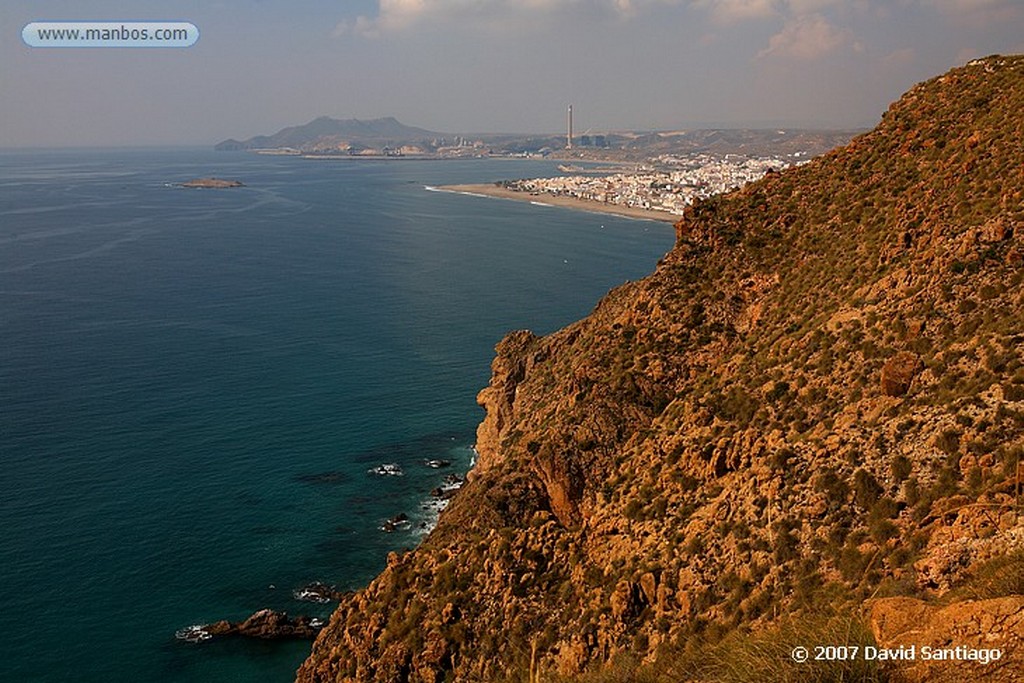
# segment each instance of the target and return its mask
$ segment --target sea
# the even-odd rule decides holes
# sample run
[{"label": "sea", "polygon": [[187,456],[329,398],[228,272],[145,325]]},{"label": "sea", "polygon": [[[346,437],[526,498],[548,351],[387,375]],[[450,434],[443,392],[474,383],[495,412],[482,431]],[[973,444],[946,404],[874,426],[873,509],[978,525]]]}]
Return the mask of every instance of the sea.
[{"label": "sea", "polygon": [[[134,682],[290,681],[309,650],[309,642],[271,643],[237,638],[188,643],[175,634],[191,625],[223,619],[239,621],[263,607],[326,618],[332,607],[295,598],[307,583],[320,580],[343,590],[360,588],[385,566],[387,552],[415,547],[437,517],[430,490],[472,466],[475,427],[484,416],[474,397],[488,382],[494,346],[509,330],[549,333],[586,315],[612,286],[647,275],[673,243],[672,227],[664,223],[439,191],[441,185],[560,174],[552,160],[320,160],[182,148],[0,151],[0,612],[4,620],[0,681]],[[240,180],[244,188],[184,189],[178,183],[207,176]],[[388,533],[384,523],[401,512],[409,519]]]}]

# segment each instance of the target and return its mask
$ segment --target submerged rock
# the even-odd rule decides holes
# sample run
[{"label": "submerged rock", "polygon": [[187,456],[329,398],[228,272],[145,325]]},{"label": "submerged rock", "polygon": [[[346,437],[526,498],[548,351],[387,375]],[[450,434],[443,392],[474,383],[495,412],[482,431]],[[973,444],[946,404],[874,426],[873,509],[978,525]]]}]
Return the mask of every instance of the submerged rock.
[{"label": "submerged rock", "polygon": [[336,601],[340,599],[344,596],[343,592],[337,590],[334,586],[319,581],[315,581],[293,591],[292,595],[297,600],[322,604],[332,601]]},{"label": "submerged rock", "polygon": [[409,517],[403,512],[385,521],[381,528],[385,532],[390,533],[394,531],[399,527],[408,525],[409,521]]},{"label": "submerged rock", "polygon": [[368,470],[368,473],[375,474],[381,476],[403,476],[404,472],[398,464],[392,463],[384,463]]},{"label": "submerged rock", "polygon": [[175,633],[175,637],[180,640],[191,643],[197,643],[212,639],[213,635],[207,629],[207,625],[196,624],[180,629]]},{"label": "submerged rock", "polygon": [[439,469],[451,466],[451,461],[443,459],[429,459],[424,461],[427,466],[434,469]]}]

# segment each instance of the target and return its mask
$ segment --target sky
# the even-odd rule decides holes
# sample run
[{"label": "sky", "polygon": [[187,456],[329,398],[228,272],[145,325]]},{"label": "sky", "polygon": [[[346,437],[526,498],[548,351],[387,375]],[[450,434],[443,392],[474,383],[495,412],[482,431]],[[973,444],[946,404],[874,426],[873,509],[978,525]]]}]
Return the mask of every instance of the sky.
[{"label": "sky", "polygon": [[[557,133],[564,129],[566,105],[573,104],[576,131],[675,130],[703,127],[867,128],[875,125],[888,104],[916,83],[983,55],[1024,53],[1024,0],[296,0],[292,2],[264,0],[3,0],[0,11],[0,147],[210,145],[227,138],[242,139],[322,117],[366,119],[393,115],[405,124],[448,133],[499,132]],[[162,20],[191,22],[201,30],[200,40],[190,48],[31,48],[21,40],[26,23],[47,20]]]}]

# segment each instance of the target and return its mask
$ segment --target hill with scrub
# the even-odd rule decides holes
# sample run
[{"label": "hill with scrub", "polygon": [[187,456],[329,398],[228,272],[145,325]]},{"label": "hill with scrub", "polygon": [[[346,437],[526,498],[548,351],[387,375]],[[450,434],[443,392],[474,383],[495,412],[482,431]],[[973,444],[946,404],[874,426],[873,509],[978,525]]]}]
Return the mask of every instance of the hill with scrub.
[{"label": "hill with scrub", "polygon": [[231,139],[220,142],[214,148],[219,151],[230,151],[272,149],[288,149],[307,152],[347,151],[355,148],[392,146],[399,147],[405,144],[424,143],[441,135],[424,129],[404,125],[392,117],[367,120],[351,119],[341,120],[323,116],[304,124],[285,128],[271,135],[256,136],[243,141]]},{"label": "hill with scrub", "polygon": [[[648,278],[616,288],[586,318],[546,337],[514,331],[498,345],[490,384],[478,396],[487,413],[478,432],[479,463],[421,547],[389,558],[387,568],[364,589],[344,597],[298,674],[298,681],[700,681],[781,680],[909,681],[1014,680],[1024,669],[1024,521],[1020,514],[1024,434],[1024,57],[992,57],[976,61],[913,88],[889,109],[876,129],[805,165],[695,205],[677,225],[677,243]],[[792,647],[820,645],[1002,648],[999,661],[792,661]]]}]

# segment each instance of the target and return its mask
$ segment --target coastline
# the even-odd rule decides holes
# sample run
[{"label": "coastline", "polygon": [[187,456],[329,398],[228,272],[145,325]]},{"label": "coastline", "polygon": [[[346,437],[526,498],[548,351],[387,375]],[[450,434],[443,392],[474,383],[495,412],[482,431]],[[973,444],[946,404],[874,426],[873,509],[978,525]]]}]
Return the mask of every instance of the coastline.
[{"label": "coastline", "polygon": [[[71,666],[115,680],[186,678],[290,681],[311,650],[301,640],[266,646],[258,639],[192,645],[188,626],[226,620],[239,624],[261,608],[327,620],[334,607],[294,598],[318,578],[343,590],[365,589],[386,565],[388,554],[419,546],[444,499],[445,475],[466,471],[480,420],[474,398],[485,383],[495,341],[507,333],[509,310],[529,311],[532,326],[553,330],[583,316],[614,283],[642,277],[671,245],[670,232],[619,221],[595,231],[607,218],[562,213],[557,234],[508,205],[464,201],[455,211],[416,213],[426,197],[409,176],[433,185],[451,183],[451,174],[470,172],[469,180],[519,173],[523,160],[466,160],[462,171],[437,162],[418,170],[381,162],[373,178],[272,157],[235,155],[223,168],[210,150],[75,150],[5,157],[14,178],[13,206],[44,210],[66,189],[65,168],[80,169],[74,194],[91,203],[80,241],[58,235],[7,255],[15,267],[76,252],[96,264],[125,274],[124,284],[143,296],[110,299],[105,278],[62,278],[39,302],[39,314],[54,317],[53,344],[32,344],[38,333],[33,316],[15,316],[4,329],[17,352],[17,372],[45,366],[61,384],[83,387],[85,397],[108,396],[111,386],[132,402],[136,424],[154,424],[181,409],[180,392],[152,390],[171,382],[188,387],[189,404],[204,416],[190,428],[149,438],[132,428],[100,430],[70,456],[73,466],[51,473],[25,454],[45,450],[48,440],[124,419],[120,402],[98,400],[90,410],[62,417],[58,401],[40,412],[17,399],[14,407],[28,411],[22,429],[0,435],[0,449],[13,449],[8,476],[33,482],[12,493],[16,513],[6,520],[14,572],[9,609],[53,621],[61,614],[61,594],[38,586],[67,585],[116,556],[177,557],[172,571],[165,562],[142,564],[124,576],[99,575],[80,600],[84,618],[61,622],[76,644],[55,654],[28,633],[8,641],[8,663],[26,679],[54,683]],[[295,171],[279,189],[283,199],[308,202],[340,217],[336,183],[321,183],[327,170],[348,196],[342,220],[373,240],[352,240],[352,230],[323,230],[320,221],[295,221],[291,211],[229,211],[212,218],[178,210],[182,199],[166,176],[185,161],[187,170],[171,181],[213,174],[255,187],[276,186],[282,167]],[[480,221],[518,212],[520,226],[504,245],[516,267],[495,269],[486,257],[458,260],[454,306],[439,306],[432,287],[410,287],[402,297],[345,297],[357,281],[380,293],[395,282],[390,268],[339,269],[339,253],[362,265],[378,258],[428,264],[424,274],[451,267],[451,244],[480,255],[494,244],[494,233]],[[218,326],[203,310],[176,307],[193,299],[195,281],[207,284],[220,300],[237,302],[229,326]],[[135,268],[135,249],[94,250],[94,225],[114,225],[103,243],[124,239],[175,264],[176,268]],[[147,315],[142,304],[170,301],[185,322],[111,328],[109,320]],[[35,492],[74,491],[74,474],[93,467],[100,473],[96,485],[47,507],[33,504]],[[112,469],[104,466],[139,447],[170,465],[150,486],[148,456]],[[260,275],[268,287],[258,299],[234,265],[274,258]],[[389,351],[388,339],[420,334],[430,361]],[[291,376],[292,359],[322,360],[324,351],[340,371]],[[91,360],[139,360],[139,371],[93,377]],[[244,189],[209,191],[233,207],[263,206],[260,195]],[[551,253],[571,254],[582,237],[610,247],[582,250],[566,271],[549,266]],[[125,593],[144,594],[159,608],[111,614]],[[162,508],[179,505],[194,532],[178,539]],[[217,359],[235,349],[266,362],[259,373]],[[38,228],[32,212],[14,214],[1,232],[27,233]],[[98,532],[84,541],[58,522],[69,511]],[[31,293],[32,266],[11,273],[18,290]],[[448,241],[426,253],[410,236],[426,234]],[[400,463],[404,477],[368,474],[368,467]],[[124,195],[153,208],[133,223]],[[113,348],[104,334],[75,335],[79,323],[118,336]],[[176,353],[154,359],[146,349],[169,343]],[[373,377],[420,376],[424,381],[378,383]],[[164,230],[181,238],[167,242],[146,236]],[[191,258],[196,243],[211,247],[206,258]],[[426,458],[452,460],[448,469],[425,465]],[[112,160],[132,181],[106,173]],[[404,312],[430,311],[427,325]],[[34,429],[35,422],[61,425],[60,431]],[[283,346],[295,333],[310,343]],[[550,294],[541,302],[526,282]],[[293,379],[267,383],[265,372]],[[450,368],[480,368],[472,373],[449,373]],[[410,215],[409,222],[393,220],[394,212]],[[295,455],[278,460],[282,447]]]},{"label": "coastline", "polygon": [[648,220],[674,223],[682,217],[662,211],[628,207],[590,200],[547,194],[534,194],[506,189],[491,183],[484,184],[464,184],[440,186],[434,189],[444,191],[470,195],[529,202],[533,204],[555,206],[598,213],[612,214],[642,220]]}]

